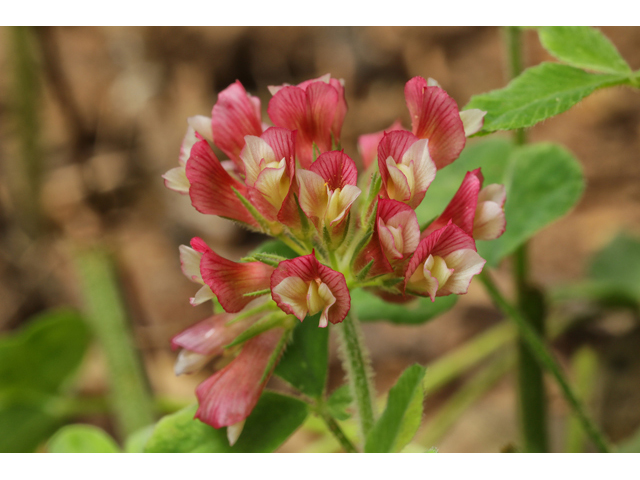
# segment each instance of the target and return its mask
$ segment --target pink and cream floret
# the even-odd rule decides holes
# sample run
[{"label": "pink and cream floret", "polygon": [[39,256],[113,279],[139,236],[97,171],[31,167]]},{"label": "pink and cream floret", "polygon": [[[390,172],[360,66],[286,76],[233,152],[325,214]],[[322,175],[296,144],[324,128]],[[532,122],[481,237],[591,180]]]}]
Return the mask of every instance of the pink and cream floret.
[{"label": "pink and cream floret", "polygon": [[486,261],[477,253],[474,239],[453,223],[450,223],[444,227],[435,231],[421,241],[405,271],[404,288],[406,293],[423,296],[429,296],[433,302],[436,296],[444,296],[452,294],[465,294],[473,276],[481,272]]},{"label": "pink and cream floret", "polygon": [[344,275],[320,263],[312,252],[312,254],[281,262],[271,277],[271,288],[272,298],[285,313],[292,314],[301,321],[309,315],[321,313],[319,327],[327,327],[329,322],[335,324],[343,321],[349,311],[351,302]]}]

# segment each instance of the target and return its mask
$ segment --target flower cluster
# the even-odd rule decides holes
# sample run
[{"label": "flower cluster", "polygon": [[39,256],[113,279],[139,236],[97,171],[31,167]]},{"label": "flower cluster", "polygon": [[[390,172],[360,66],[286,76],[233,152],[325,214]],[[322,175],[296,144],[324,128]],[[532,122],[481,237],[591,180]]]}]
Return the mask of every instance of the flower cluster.
[{"label": "flower cluster", "polygon": [[[164,175],[166,187],[189,196],[198,212],[229,218],[248,228],[277,238],[293,252],[290,259],[264,251],[236,262],[220,257],[199,238],[180,248],[183,274],[202,286],[191,300],[193,306],[215,298],[224,310],[174,336],[172,346],[180,349],[175,373],[193,373],[218,356],[227,364],[196,389],[199,405],[196,417],[216,428],[227,426],[230,442],[235,441],[284,350],[295,322],[319,313],[319,327],[342,322],[351,308],[350,290],[363,287],[389,301],[404,302],[418,296],[434,297],[466,293],[472,277],[481,272],[485,262],[476,251],[475,239],[494,240],[505,231],[505,187],[495,184],[484,187],[480,169],[467,173],[459,189],[443,213],[422,230],[415,214],[438,170],[452,163],[460,155],[468,136],[481,129],[484,113],[478,110],[459,111],[455,102],[434,80],[415,77],[406,84],[405,95],[413,127],[407,131],[398,121],[385,131],[361,136],[358,145],[365,172],[359,177],[355,162],[340,147],[341,128],[347,111],[343,82],[328,75],[299,84],[270,87],[268,114],[273,126],[262,123],[260,101],[237,82],[220,93],[210,117],[192,116],[180,152],[180,165]],[[213,144],[229,158],[220,161],[211,149]]]}]

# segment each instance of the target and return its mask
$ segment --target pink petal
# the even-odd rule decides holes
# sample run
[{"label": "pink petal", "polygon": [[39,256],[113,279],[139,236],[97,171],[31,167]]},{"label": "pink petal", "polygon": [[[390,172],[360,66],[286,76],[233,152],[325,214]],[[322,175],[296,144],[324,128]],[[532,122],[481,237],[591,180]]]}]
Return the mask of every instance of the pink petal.
[{"label": "pink petal", "polygon": [[306,283],[319,280],[326,285],[331,293],[335,298],[335,302],[329,309],[326,315],[328,321],[334,324],[339,323],[345,318],[350,308],[351,301],[349,291],[347,287],[344,275],[335,271],[319,262],[313,253],[312,254],[295,258],[295,259],[282,261],[272,274],[271,281],[272,298],[284,312],[294,314],[293,310],[281,297],[277,292],[276,287],[287,278],[292,277],[298,277]]},{"label": "pink petal", "polygon": [[358,137],[358,150],[362,159],[365,169],[369,167],[377,157],[378,151],[378,145],[386,133],[398,130],[404,130],[399,120],[396,120],[390,127],[382,131],[374,133],[362,135]]},{"label": "pink petal", "polygon": [[338,93],[338,101],[335,112],[331,130],[336,141],[339,142],[341,135],[341,131],[346,114],[348,109],[344,91],[343,80],[331,78],[330,83]]},{"label": "pink petal", "polygon": [[232,342],[241,332],[247,328],[247,322],[242,320],[229,324],[228,322],[233,319],[233,315],[226,313],[220,313],[212,316],[195,324],[174,336],[171,340],[171,346],[173,350],[181,348],[206,356],[213,356],[222,354],[224,346]]},{"label": "pink petal", "polygon": [[200,213],[216,215],[242,222],[259,229],[257,222],[242,204],[233,191],[232,186],[246,197],[247,187],[237,180],[229,175],[215,155],[206,141],[202,140],[194,144],[186,169],[186,175],[191,185],[189,192],[192,204]]},{"label": "pink petal", "polygon": [[464,127],[455,101],[442,89],[436,86],[428,86],[427,81],[420,77],[414,77],[405,85],[405,96],[412,122],[412,131],[417,137],[429,139],[429,148],[432,158],[439,169],[453,162],[460,154],[466,142]]},{"label": "pink petal", "polygon": [[262,128],[259,99],[248,94],[240,82],[236,81],[220,93],[212,111],[212,126],[215,143],[219,148],[233,160],[242,172],[243,166],[239,156],[244,146],[244,137],[248,135],[261,136]]},{"label": "pink petal", "polygon": [[203,280],[215,294],[225,311],[232,313],[238,312],[244,308],[247,304],[256,299],[256,296],[243,296],[246,294],[270,288],[270,276],[274,272],[274,267],[258,262],[237,263],[224,258],[209,249],[203,256],[200,265]]},{"label": "pink petal", "polygon": [[384,165],[389,157],[392,157],[396,163],[400,163],[406,152],[419,138],[414,135],[410,132],[402,130],[398,130],[387,133],[385,132],[383,137],[378,146],[378,162],[381,174],[382,174]]},{"label": "pink petal", "polygon": [[451,221],[463,230],[469,235],[473,235],[473,229],[474,221],[478,199],[478,195],[482,186],[483,178],[479,168],[466,174],[458,190],[444,211],[422,234],[422,238],[425,238],[433,232],[445,226]]},{"label": "pink petal", "polygon": [[357,169],[354,161],[342,151],[332,151],[321,154],[311,166],[309,170],[319,175],[323,178],[330,190],[334,190],[338,188],[344,188],[345,185],[357,185]]},{"label": "pink petal", "polygon": [[198,386],[196,393],[199,404],[195,417],[215,428],[219,428],[235,424],[247,418],[255,406],[272,372],[266,370],[270,360],[285,333],[282,328],[276,328],[259,335],[247,341],[240,353],[231,363]]}]

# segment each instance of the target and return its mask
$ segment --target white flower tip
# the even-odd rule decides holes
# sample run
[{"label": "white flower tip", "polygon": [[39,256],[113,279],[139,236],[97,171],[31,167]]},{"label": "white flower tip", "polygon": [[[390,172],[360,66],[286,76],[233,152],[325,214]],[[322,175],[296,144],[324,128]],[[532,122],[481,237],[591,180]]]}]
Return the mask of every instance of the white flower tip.
[{"label": "white flower tip", "polygon": [[442,88],[438,81],[430,77],[427,80],[427,86],[433,86],[437,87]]},{"label": "white flower tip", "polygon": [[213,142],[212,123],[212,118],[201,115],[197,115],[188,118],[187,121],[190,127],[208,141]]},{"label": "white flower tip", "polygon": [[194,373],[200,370],[211,360],[211,356],[202,355],[185,349],[182,349],[179,353],[174,366],[174,372],[177,377],[183,374],[189,374]]},{"label": "white flower tip", "polygon": [[237,441],[239,437],[242,432],[245,422],[245,420],[243,420],[227,427],[227,436],[230,446],[233,446]]},{"label": "white flower tip", "polygon": [[283,86],[269,86],[267,87],[269,91],[272,95],[274,95],[286,85],[281,85]]}]

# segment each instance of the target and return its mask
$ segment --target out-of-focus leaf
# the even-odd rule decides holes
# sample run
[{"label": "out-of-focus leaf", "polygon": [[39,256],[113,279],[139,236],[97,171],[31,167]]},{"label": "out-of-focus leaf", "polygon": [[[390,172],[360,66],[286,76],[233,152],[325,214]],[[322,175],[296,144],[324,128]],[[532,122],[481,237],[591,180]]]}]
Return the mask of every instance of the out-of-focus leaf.
[{"label": "out-of-focus leaf", "polygon": [[351,416],[347,409],[353,403],[353,398],[350,391],[349,385],[343,385],[334,391],[327,401],[327,407],[330,413],[335,419],[343,421],[351,417]]},{"label": "out-of-focus leaf", "polygon": [[604,73],[621,74],[631,74],[631,69],[613,44],[600,30],[585,26],[549,26],[538,29],[541,43],[550,53],[560,60],[573,66]]},{"label": "out-of-focus leaf", "polygon": [[283,356],[275,369],[275,373],[293,386],[311,397],[317,398],[323,395],[328,367],[328,348],[329,328],[318,328],[320,313],[307,318],[294,328],[292,341],[288,344]]},{"label": "out-of-focus leaf", "polygon": [[368,434],[365,445],[365,453],[383,453],[398,452],[410,442],[419,427],[422,418],[424,394],[423,381],[426,369],[419,365],[413,365],[405,370],[389,393],[386,409]]},{"label": "out-of-focus leaf", "polygon": [[636,299],[640,299],[640,240],[625,234],[620,234],[609,244],[593,257],[589,270],[591,279],[601,285],[605,285],[613,290],[617,290]]},{"label": "out-of-focus leaf", "polygon": [[473,97],[465,109],[475,108],[487,111],[483,128],[484,133],[500,130],[510,130],[529,127],[567,110],[597,89],[629,82],[627,75],[593,74],[572,66],[553,63],[544,63],[528,69],[509,83],[506,87]]},{"label": "out-of-focus leaf", "polygon": [[247,419],[243,430],[236,444],[230,448],[227,438],[226,428],[216,429],[193,418],[198,406],[192,406],[165,417],[159,421],[145,448],[146,452],[164,453],[215,452],[223,453],[244,452],[248,453],[271,452],[278,448],[304,421],[308,413],[308,405],[294,398],[270,392],[264,392],[254,410]]},{"label": "out-of-focus leaf", "polygon": [[505,173],[505,182],[507,190],[507,200],[505,206],[506,232],[498,240],[476,242],[481,256],[487,260],[487,265],[495,267],[501,259],[510,254],[540,230],[566,214],[574,207],[582,195],[585,185],[581,166],[572,154],[558,144],[538,143],[518,148],[512,155],[509,168]]},{"label": "out-of-focus leaf", "polygon": [[75,424],[66,426],[59,430],[50,440],[47,445],[48,451],[52,453],[117,453],[121,450],[111,436],[110,436],[100,428],[90,425]]},{"label": "out-of-focus leaf", "polygon": [[44,403],[18,403],[6,404],[0,400],[0,453],[23,453],[32,452],[60,426],[61,420],[47,411]]},{"label": "out-of-focus leaf", "polygon": [[362,289],[351,291],[352,307],[360,320],[366,322],[384,320],[398,324],[420,324],[432,319],[452,308],[455,304],[457,300],[457,295],[452,295],[444,297],[437,297],[434,303],[428,298],[418,298],[405,304],[401,304],[389,303]]},{"label": "out-of-focus leaf", "polygon": [[155,425],[149,425],[151,426],[144,427],[135,432],[126,439],[124,448],[126,453],[143,453],[147,442],[151,436],[155,428]]},{"label": "out-of-focus leaf", "polygon": [[56,392],[62,384],[80,365],[89,342],[89,334],[86,325],[76,312],[68,310],[48,311],[35,317],[22,330],[0,337],[0,391],[8,389],[21,389],[51,393]]}]

